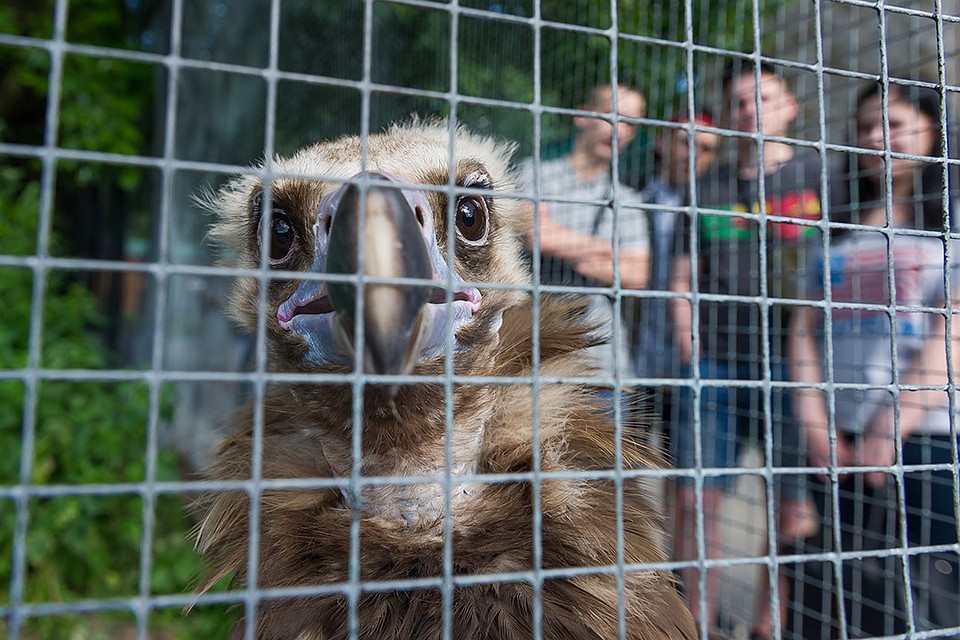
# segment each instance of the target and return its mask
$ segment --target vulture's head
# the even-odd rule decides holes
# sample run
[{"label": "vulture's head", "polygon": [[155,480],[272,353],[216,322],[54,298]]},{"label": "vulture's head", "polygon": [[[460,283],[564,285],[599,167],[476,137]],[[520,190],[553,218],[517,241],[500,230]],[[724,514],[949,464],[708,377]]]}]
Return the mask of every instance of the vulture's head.
[{"label": "vulture's head", "polygon": [[[234,585],[248,584],[249,549],[259,544],[254,587],[267,588],[333,587],[329,593],[262,599],[251,622],[258,638],[340,638],[349,635],[352,605],[337,586],[353,580],[436,580],[440,576],[526,575],[533,566],[551,570],[665,561],[654,538],[656,520],[639,484],[575,477],[533,483],[525,475],[534,471],[576,473],[643,466],[650,458],[632,438],[621,438],[591,389],[577,384],[547,385],[540,392],[526,384],[473,384],[471,376],[529,377],[537,370],[549,376],[589,375],[593,368],[583,349],[596,343],[586,300],[548,295],[535,306],[523,290],[530,280],[519,241],[530,222],[508,167],[512,147],[437,122],[402,125],[382,134],[318,144],[232,181],[209,200],[220,218],[212,233],[246,270],[229,300],[232,315],[251,332],[265,323],[270,370],[313,374],[366,373],[361,397],[349,378],[309,374],[303,383],[276,385],[262,402],[262,434],[256,434],[254,406],[237,413],[239,426],[222,442],[207,476],[219,480],[245,481],[256,467],[256,442],[262,442],[261,474],[264,479],[345,478],[355,471],[376,483],[323,488],[277,487],[263,491],[259,520],[250,520],[250,497],[243,491],[210,492],[196,506],[203,514],[196,541],[212,563],[200,592],[232,574]],[[529,638],[533,632],[531,613],[540,608],[544,638],[605,638],[617,636],[625,614],[631,640],[697,636],[666,572],[630,570],[621,577],[601,571],[547,579],[538,591],[521,578],[456,585],[454,613],[448,617],[435,586],[365,591],[356,606],[356,638],[438,638],[451,621],[453,637],[476,640]],[[451,363],[459,379],[450,393],[439,381]],[[354,432],[356,400],[363,401],[359,456]],[[503,483],[477,477],[517,473],[524,477]],[[359,573],[354,573],[354,549],[359,549]],[[238,624],[234,637],[242,637],[247,621]],[[407,373],[426,380],[404,380]]]},{"label": "vulture's head", "polygon": [[401,375],[411,373],[442,374],[446,351],[452,350],[458,372],[473,371],[484,362],[481,350],[495,341],[504,311],[522,296],[517,290],[496,285],[523,285],[529,278],[520,256],[520,234],[526,221],[521,201],[497,195],[517,191],[509,163],[513,147],[436,121],[398,126],[367,138],[349,137],[308,147],[289,158],[278,158],[255,173],[234,179],[209,199],[208,205],[220,217],[211,234],[234,257],[232,265],[252,270],[269,264],[269,276],[240,278],[230,299],[230,313],[244,328],[255,332],[261,307],[260,282],[267,286],[265,315],[271,371],[346,372],[359,363],[367,374]]}]

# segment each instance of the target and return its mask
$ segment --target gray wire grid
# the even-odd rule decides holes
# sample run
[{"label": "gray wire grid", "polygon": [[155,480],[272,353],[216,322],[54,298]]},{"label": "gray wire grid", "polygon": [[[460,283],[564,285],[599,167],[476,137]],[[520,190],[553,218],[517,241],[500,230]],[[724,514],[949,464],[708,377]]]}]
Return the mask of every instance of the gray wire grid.
[{"label": "gray wire grid", "polygon": [[[264,599],[333,593],[346,593],[355,630],[357,600],[364,591],[440,587],[445,603],[445,637],[451,637],[452,595],[454,586],[504,580],[530,582],[536,591],[546,578],[600,571],[622,576],[640,567],[624,566],[621,535],[618,566],[547,570],[539,566],[539,512],[534,517],[534,569],[530,572],[477,576],[454,575],[451,544],[446,545],[444,574],[434,579],[365,583],[359,579],[359,527],[355,517],[348,583],[287,589],[261,589],[256,585],[257,527],[251,528],[248,588],[199,596],[188,593],[152,593],[150,583],[157,498],[217,489],[243,490],[254,497],[269,489],[341,486],[353,492],[370,485],[423,482],[424,478],[361,478],[356,467],[347,479],[266,480],[259,476],[263,411],[256,412],[253,477],[241,482],[157,481],[156,462],[162,436],[161,391],[166,383],[230,382],[252,385],[254,402],[261,407],[270,382],[327,381],[323,377],[266,372],[265,314],[260,314],[253,371],[177,370],[165,365],[171,280],[182,275],[201,278],[251,276],[265,283],[272,277],[265,255],[260,269],[246,270],[180,263],[172,258],[171,227],[175,213],[174,184],[179,172],[215,172],[226,175],[251,171],[247,166],[181,159],[176,148],[181,77],[185,71],[229,73],[262,80],[267,86],[262,157],[274,157],[279,83],[290,82],[311,86],[352,88],[360,94],[360,134],[370,135],[372,95],[385,93],[446,101],[452,121],[463,106],[518,109],[532,114],[533,158],[540,157],[543,118],[589,115],[583,111],[544,104],[541,92],[541,33],[548,29],[676,51],[685,55],[685,86],[702,87],[696,63],[704,55],[766,62],[806,78],[807,136],[774,140],[814,149],[823,158],[854,149],[830,132],[847,117],[834,114],[839,86],[850,87],[870,81],[889,82],[903,61],[895,58],[904,49],[935,72],[927,81],[898,79],[897,83],[934,88],[946,103],[953,102],[957,16],[946,1],[893,4],[852,1],[783,8],[772,19],[760,1],[737,3],[755,26],[751,51],[736,51],[699,43],[695,37],[695,10],[703,5],[687,0],[682,7],[684,38],[676,40],[639,36],[619,30],[616,1],[611,3],[612,24],[604,28],[544,20],[539,2],[533,2],[529,16],[514,15],[493,9],[413,0],[396,0],[389,3],[441,11],[448,15],[451,42],[457,42],[459,20],[467,18],[524,26],[534,33],[533,68],[536,81],[531,103],[462,95],[457,90],[458,46],[449,49],[450,84],[446,91],[428,91],[373,81],[372,19],[375,0],[364,0],[362,78],[355,80],[284,71],[280,65],[282,1],[269,1],[269,56],[265,67],[199,60],[181,53],[185,0],[173,0],[169,26],[169,53],[161,54],[70,42],[66,36],[70,13],[82,11],[80,2],[56,1],[53,37],[44,39],[0,33],[0,46],[45,52],[50,58],[45,134],[41,146],[0,142],[2,156],[37,159],[41,167],[41,203],[36,255],[0,255],[0,268],[23,267],[34,273],[31,304],[29,354],[25,368],[0,370],[0,380],[22,381],[24,388],[19,483],[0,487],[0,499],[14,501],[16,514],[8,601],[0,603],[0,614],[10,638],[20,638],[27,619],[76,613],[119,611],[135,615],[137,638],[149,638],[151,611],[197,604],[239,604],[247,614],[246,637],[252,638],[256,606]],[[138,593],[127,597],[69,602],[29,602],[24,598],[30,501],[38,498],[137,495],[144,501],[140,560]],[[139,381],[148,385],[150,402],[144,482],[44,486],[32,483],[38,396],[40,382],[51,381]],[[145,274],[155,282],[151,365],[145,369],[55,369],[42,366],[44,296],[48,275],[55,270]],[[57,164],[64,161],[106,163],[156,170],[161,180],[158,259],[148,263],[55,257],[50,250]],[[58,139],[64,60],[66,55],[158,65],[166,71],[162,150],[157,157],[85,151],[61,147]],[[762,523],[776,520],[771,479],[785,471],[829,473],[835,494],[840,467],[785,469],[744,464],[733,469],[631,470],[620,467],[588,476],[612,479],[618,487],[641,478],[658,480],[687,474],[701,494],[705,477],[731,473],[764,480],[766,487],[752,513]],[[779,620],[776,568],[799,557],[778,557],[773,527],[766,527],[770,552],[706,559],[702,535],[698,535],[698,559],[691,563],[702,570],[767,569],[775,620]],[[627,297],[685,297],[696,308],[700,302],[730,300],[757,304],[765,317],[773,304],[791,302],[768,297],[728,296],[647,291],[623,293],[617,277],[612,288],[588,290],[612,295],[618,313]],[[702,389],[716,384],[762,388],[768,410],[772,386],[799,386],[791,382],[771,383],[769,359],[764,364],[766,382],[634,378],[610,380],[617,391],[631,384],[692,386],[696,398]],[[542,384],[556,382],[592,382],[587,378],[468,378],[453,375],[452,355],[448,349],[445,375],[435,379],[407,377],[399,382],[441,382],[449,397],[454,384]],[[829,20],[840,10],[861,11],[872,16],[872,29],[845,33]],[[531,481],[536,500],[542,475],[538,461],[532,474],[468,477],[465,482]],[[805,25],[808,55],[787,56],[791,18]],[[900,40],[888,27],[891,20],[917,20],[927,30]],[[855,552],[803,555],[806,560],[825,559],[840,578],[840,562],[858,556]],[[854,50],[878,55],[878,65],[856,66],[842,60]],[[693,132],[692,126],[650,117],[633,121],[642,127],[684,127]],[[919,470],[952,470],[957,501],[957,451],[954,443],[951,464],[914,467]],[[902,508],[904,471],[914,469],[897,462],[891,470]],[[763,225],[794,220],[761,212],[743,215]],[[874,552],[906,561],[917,549],[904,546]],[[618,46],[610,46],[610,79],[618,82]],[[912,44],[932,34],[936,47],[924,54]],[[825,310],[833,309],[828,281],[824,300],[804,303]],[[686,108],[692,112],[701,104],[695,90],[686,92]],[[698,127],[731,138],[744,135],[719,127]],[[357,390],[373,380],[361,374],[349,378]],[[836,387],[830,378],[819,386],[831,400]],[[535,632],[539,637],[541,612],[537,601],[533,613]],[[251,522],[259,521],[259,500],[251,500]],[[669,562],[652,568],[679,569],[691,562]],[[919,630],[910,622],[914,637],[936,636],[938,632]],[[697,211],[696,201],[675,211],[686,216]],[[820,183],[825,193],[830,176],[824,161]],[[449,470],[443,479],[448,499],[453,480]],[[895,398],[906,387],[895,382],[888,387]],[[821,233],[823,251],[829,256],[828,233]],[[703,508],[697,512],[697,529],[703,534]],[[536,285],[534,291],[565,290],[561,287]],[[452,402],[447,403],[446,425],[452,425]],[[946,169],[958,162],[945,156],[939,160]],[[766,271],[760,270],[761,290],[767,292]],[[268,159],[263,177],[276,176]],[[768,461],[773,453],[769,437],[764,452]],[[887,311],[939,311],[889,307]],[[826,230],[826,218],[809,224]],[[765,430],[770,432],[771,411],[766,411]],[[359,458],[359,436],[354,439],[355,460]],[[694,344],[700,339],[694,313]],[[938,125],[947,132],[946,112]],[[621,637],[625,622],[621,597]],[[847,48],[835,54],[845,36]],[[617,323],[615,333],[630,329]],[[453,525],[448,513],[445,532]],[[622,408],[614,408],[619,423]],[[557,478],[583,477],[570,473]]]}]

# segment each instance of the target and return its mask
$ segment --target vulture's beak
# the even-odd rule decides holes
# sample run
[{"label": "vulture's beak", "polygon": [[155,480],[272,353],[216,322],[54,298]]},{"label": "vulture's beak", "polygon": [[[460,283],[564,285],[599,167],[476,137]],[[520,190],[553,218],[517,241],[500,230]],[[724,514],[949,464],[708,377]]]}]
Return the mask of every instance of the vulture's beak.
[{"label": "vulture's beak", "polygon": [[[277,317],[282,329],[305,336],[308,344],[307,359],[317,364],[352,365],[356,345],[363,344],[364,372],[399,376],[410,372],[417,363],[443,354],[447,344],[447,329],[455,330],[470,320],[480,307],[482,297],[476,287],[467,287],[455,271],[450,269],[438,245],[433,212],[422,190],[401,186],[394,177],[374,171],[358,175],[321,199],[315,226],[316,242],[312,272],[363,276],[362,282],[305,279],[293,295],[278,308]],[[397,387],[388,385],[387,393],[392,396]],[[453,349],[463,347],[454,338]]]},{"label": "vulture's beak", "polygon": [[[413,210],[421,204],[409,201],[398,188],[370,185],[364,193],[355,184],[349,184],[342,195],[330,228],[330,246],[339,248],[328,253],[326,272],[333,274],[362,274],[369,279],[361,288],[347,282],[329,282],[328,289],[332,307],[341,317],[341,326],[356,345],[357,311],[362,317],[365,370],[379,374],[407,374],[415,363],[424,306],[429,301],[431,287],[425,284],[399,283],[395,279],[408,278],[432,280],[433,271],[418,216],[421,220],[426,213]],[[356,294],[362,289],[362,305]]]}]

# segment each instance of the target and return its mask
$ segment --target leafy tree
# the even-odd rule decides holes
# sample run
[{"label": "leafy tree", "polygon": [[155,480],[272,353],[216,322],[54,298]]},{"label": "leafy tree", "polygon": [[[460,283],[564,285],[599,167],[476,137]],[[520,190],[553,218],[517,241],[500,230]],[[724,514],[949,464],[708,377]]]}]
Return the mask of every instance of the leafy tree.
[{"label": "leafy tree", "polygon": [[[96,381],[96,371],[115,365],[116,356],[104,347],[103,335],[110,329],[101,304],[77,272],[52,271],[46,275],[41,340],[41,366],[49,369],[76,368],[91,370],[90,381],[41,381],[37,386],[35,415],[26,416],[27,385],[17,378],[0,382],[0,486],[19,483],[22,454],[30,453],[31,485],[139,483],[146,479],[147,431],[150,415],[149,389],[145,383]],[[190,521],[179,498],[157,496],[153,509],[152,548],[142,550],[145,501],[139,494],[107,496],[66,496],[29,501],[24,601],[32,603],[135,596],[139,593],[141,552],[151,552],[150,591],[156,594],[182,593],[190,589],[202,565],[189,540]],[[151,129],[143,124],[154,99],[154,70],[138,65],[81,56],[65,56],[59,114],[58,144],[62,147],[126,154],[148,153]],[[0,46],[0,140],[35,145],[44,142],[44,113],[48,96],[49,53],[39,48]],[[71,241],[73,228],[90,224],[89,212],[73,206],[80,200],[96,205],[141,188],[142,173],[135,168],[61,161],[57,168],[57,208],[49,247],[52,255],[84,255]],[[0,161],[0,255],[29,256],[36,254],[40,203],[40,174],[38,162],[9,157]],[[0,267],[0,370],[27,368],[35,272],[27,267]],[[74,5],[67,36],[74,42],[129,46],[129,14],[117,10],[115,1],[97,0]],[[27,620],[24,631],[30,637],[115,637],[133,619],[129,613]],[[156,611],[150,624],[165,630],[164,637],[222,637],[232,616],[219,609],[200,610],[186,619],[179,610]],[[0,32],[46,38],[52,36],[52,2],[0,4]],[[0,602],[9,603],[16,513],[13,501],[0,501]],[[100,219],[103,239],[116,241],[135,217],[148,211],[104,206],[111,217]],[[172,451],[160,450],[155,464],[157,481],[179,478],[178,462]],[[120,246],[79,247],[99,257],[121,258]],[[35,435],[33,451],[23,452],[22,429],[32,421]],[[161,402],[160,419],[169,416],[169,403]]]},{"label": "leafy tree", "polygon": [[[29,527],[26,542],[27,576],[25,598],[27,602],[53,602],[90,598],[128,597],[138,593],[144,503],[138,495],[103,496],[75,496],[31,500],[29,507]],[[141,383],[41,381],[38,389],[30,482],[35,485],[140,482],[145,481],[146,437],[150,406],[147,387]],[[103,321],[91,291],[57,271],[47,278],[41,359],[43,366],[54,369],[68,367],[96,370],[108,366],[108,358],[91,327]],[[182,593],[189,589],[202,563],[189,543],[190,523],[179,500],[160,497],[154,511],[152,594]],[[33,272],[25,268],[0,268],[0,369],[18,369],[27,365]],[[33,252],[39,205],[39,185],[20,168],[0,168],[0,202],[6,203],[0,222],[0,252],[7,255],[28,255]],[[0,485],[18,483],[26,388],[22,381],[0,381],[0,451]],[[159,611],[157,624],[186,638],[207,636],[226,625],[221,611],[200,612],[184,620],[178,610]],[[0,503],[0,602],[9,600],[15,510],[12,503]],[[169,451],[160,450],[156,465],[156,480],[173,480],[179,476],[176,457]],[[44,619],[31,622],[29,627],[41,637],[63,637],[64,620]],[[81,618],[71,622],[86,625]]]},{"label": "leafy tree", "polygon": [[[619,3],[615,16],[607,0],[541,0],[537,11],[533,0],[468,0],[460,5],[488,12],[483,16],[460,14],[454,22],[446,5],[431,7],[375,2],[372,18],[372,81],[386,85],[437,92],[455,90],[459,95],[512,102],[516,107],[489,107],[458,103],[457,118],[474,129],[518,141],[524,155],[533,150],[534,118],[528,106],[538,92],[544,106],[572,108],[582,103],[590,87],[612,80],[611,47],[616,46],[618,82],[640,87],[649,97],[651,117],[667,117],[686,107],[689,80],[687,47],[694,44],[738,52],[753,51],[753,0],[693,0],[692,5],[692,43],[688,43],[683,0],[662,0],[651,3]],[[280,41],[296,45],[282,47],[281,68],[352,80],[361,80],[365,4],[359,0],[345,1],[338,13],[308,0],[285,2]],[[372,96],[371,131],[414,113],[448,114],[451,106],[446,99],[377,92]],[[287,106],[290,112],[305,111],[322,137],[359,131],[359,119],[343,119],[343,110]],[[549,155],[568,144],[574,130],[570,119],[544,115],[541,124],[541,149]],[[694,54],[691,77],[698,103],[703,103],[704,91],[725,61],[717,55]],[[544,22],[539,29],[539,51],[535,51],[538,34],[528,23],[510,17],[532,18],[537,12]],[[331,107],[359,108],[359,98],[351,102],[335,101]],[[615,25],[620,35],[614,43],[606,32]],[[535,55],[540,59],[539,79],[535,71]],[[772,11],[777,7],[762,5],[762,11]]]}]

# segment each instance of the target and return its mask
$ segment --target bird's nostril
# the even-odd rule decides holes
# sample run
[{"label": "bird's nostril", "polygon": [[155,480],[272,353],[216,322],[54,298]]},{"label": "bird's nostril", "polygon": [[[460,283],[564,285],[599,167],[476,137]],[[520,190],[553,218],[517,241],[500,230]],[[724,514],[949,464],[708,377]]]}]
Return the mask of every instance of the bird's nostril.
[{"label": "bird's nostril", "polygon": [[421,227],[425,227],[425,221],[423,209],[422,205],[418,205],[414,207],[415,215],[418,223]]},{"label": "bird's nostril", "polygon": [[324,231],[325,235],[329,236],[330,231],[332,222],[332,215],[326,215],[323,224]]}]

